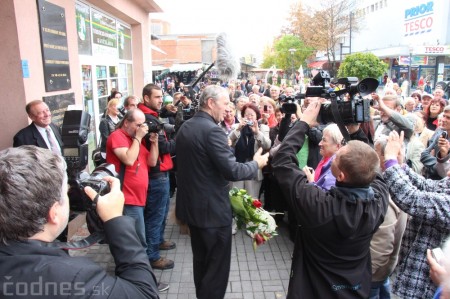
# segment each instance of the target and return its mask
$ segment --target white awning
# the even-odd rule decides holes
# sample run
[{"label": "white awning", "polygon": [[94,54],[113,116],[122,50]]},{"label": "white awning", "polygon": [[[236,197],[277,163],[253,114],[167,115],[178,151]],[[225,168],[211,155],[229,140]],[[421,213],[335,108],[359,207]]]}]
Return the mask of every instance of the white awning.
[{"label": "white awning", "polygon": [[189,63],[187,64],[173,64],[170,68],[170,72],[177,72],[192,71],[196,71],[200,69],[203,69],[204,64],[202,63]]}]

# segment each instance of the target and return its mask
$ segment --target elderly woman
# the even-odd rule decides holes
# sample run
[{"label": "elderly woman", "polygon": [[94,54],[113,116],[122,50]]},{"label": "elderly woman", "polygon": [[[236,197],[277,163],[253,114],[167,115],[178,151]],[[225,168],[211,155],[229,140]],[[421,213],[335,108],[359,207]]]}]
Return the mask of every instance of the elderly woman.
[{"label": "elderly woman", "polygon": [[337,152],[342,145],[343,136],[337,124],[329,124],[324,128],[323,133],[322,141],[319,143],[320,151],[322,158],[315,170],[313,170],[306,165],[303,169],[309,182],[313,183],[318,186],[325,190],[329,190],[333,186],[335,186],[336,179],[333,175],[331,169],[331,164],[334,159]]},{"label": "elderly woman", "polygon": [[225,115],[223,120],[220,124],[220,127],[223,129],[227,136],[230,134],[230,133],[239,122],[235,115],[236,115],[236,108],[233,102],[229,102],[228,105],[227,109],[225,111]]},{"label": "elderly woman", "polygon": [[[255,152],[261,147],[265,151],[270,150],[271,142],[269,136],[269,127],[263,124],[259,124],[258,121],[261,117],[261,114],[258,108],[252,103],[248,103],[243,108],[241,112],[241,118],[240,122],[232,132],[228,135],[235,150],[236,161],[243,163],[244,162],[251,161]],[[246,189],[253,198],[258,198],[263,177],[261,169],[259,170],[256,178],[252,180],[233,182],[232,186],[237,188]]]},{"label": "elderly woman", "polygon": [[121,120],[120,113],[118,107],[120,100],[119,98],[113,98],[108,102],[106,110],[105,117],[101,119],[99,126],[99,130],[101,135],[101,141],[100,145],[101,155],[106,160],[106,147],[107,139],[111,133],[115,130],[117,123]]},{"label": "elderly woman", "polygon": [[425,107],[426,123],[426,127],[434,132],[438,126],[438,117],[441,112],[443,112],[444,108],[446,105],[446,103],[444,99],[432,99],[429,106]]},{"label": "elderly woman", "polygon": [[243,108],[245,104],[249,103],[249,98],[245,96],[242,96],[237,99],[235,104],[236,106],[235,114],[240,121],[241,117],[241,113],[242,109]]}]

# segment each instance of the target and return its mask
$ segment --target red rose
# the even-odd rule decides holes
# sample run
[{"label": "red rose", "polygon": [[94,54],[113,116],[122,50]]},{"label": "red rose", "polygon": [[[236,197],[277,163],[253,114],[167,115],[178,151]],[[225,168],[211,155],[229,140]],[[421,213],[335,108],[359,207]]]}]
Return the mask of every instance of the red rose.
[{"label": "red rose", "polygon": [[257,232],[254,236],[254,238],[256,242],[257,245],[261,245],[261,244],[265,243],[265,239],[259,234]]},{"label": "red rose", "polygon": [[257,199],[255,199],[254,201],[253,199],[253,203],[252,201],[254,207],[256,208],[260,208],[262,207],[262,203]]}]

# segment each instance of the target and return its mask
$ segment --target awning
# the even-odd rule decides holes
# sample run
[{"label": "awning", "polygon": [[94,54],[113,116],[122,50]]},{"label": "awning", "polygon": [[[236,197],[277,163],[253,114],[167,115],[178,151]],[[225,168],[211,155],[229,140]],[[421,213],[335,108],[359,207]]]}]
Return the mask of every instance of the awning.
[{"label": "awning", "polygon": [[156,46],[152,44],[149,45],[151,45],[151,49],[163,54],[167,55],[167,53],[163,51],[163,50]]},{"label": "awning", "polygon": [[325,60],[323,61],[315,61],[308,64],[308,68],[315,69],[322,69],[324,64],[328,62],[329,61]]},{"label": "awning", "polygon": [[204,64],[202,63],[188,63],[186,64],[173,64],[170,68],[170,72],[179,72],[192,71],[196,71],[200,69],[203,69]]}]

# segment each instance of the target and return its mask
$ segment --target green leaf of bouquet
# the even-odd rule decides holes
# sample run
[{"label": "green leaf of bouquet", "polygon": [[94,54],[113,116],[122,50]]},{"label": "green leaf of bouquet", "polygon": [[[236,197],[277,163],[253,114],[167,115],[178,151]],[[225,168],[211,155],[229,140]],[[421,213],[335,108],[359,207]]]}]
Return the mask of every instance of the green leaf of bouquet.
[{"label": "green leaf of bouquet", "polygon": [[241,197],[237,196],[232,196],[231,195],[230,200],[233,210],[233,212],[238,215],[247,219],[249,218],[249,215],[245,208]]}]

